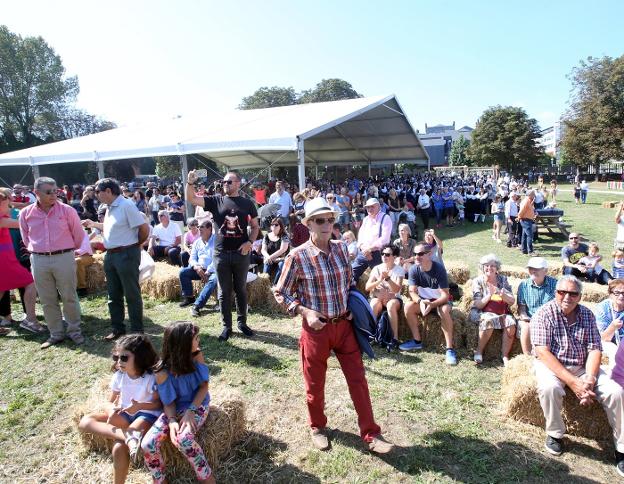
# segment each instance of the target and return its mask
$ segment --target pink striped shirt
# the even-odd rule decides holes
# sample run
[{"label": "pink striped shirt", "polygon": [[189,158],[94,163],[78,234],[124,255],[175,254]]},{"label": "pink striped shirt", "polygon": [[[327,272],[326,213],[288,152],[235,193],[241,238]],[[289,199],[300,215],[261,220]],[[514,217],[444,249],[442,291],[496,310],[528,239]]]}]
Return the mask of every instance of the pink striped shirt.
[{"label": "pink striped shirt", "polygon": [[70,206],[57,201],[47,213],[39,207],[39,203],[32,204],[21,210],[19,218],[20,231],[24,245],[31,252],[52,252],[69,249],[77,249],[81,246],[85,232],[81,225],[80,219],[75,209]]}]

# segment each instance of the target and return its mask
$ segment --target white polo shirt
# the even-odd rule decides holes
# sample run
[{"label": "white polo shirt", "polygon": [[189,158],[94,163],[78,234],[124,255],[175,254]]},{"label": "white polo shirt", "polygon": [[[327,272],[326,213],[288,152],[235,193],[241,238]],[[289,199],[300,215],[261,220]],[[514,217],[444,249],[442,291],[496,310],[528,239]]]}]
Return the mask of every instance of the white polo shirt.
[{"label": "white polo shirt", "polygon": [[108,249],[136,244],[138,241],[138,227],[146,223],[142,215],[138,210],[134,202],[119,195],[108,207],[103,224],[103,230],[102,234],[104,247]]}]

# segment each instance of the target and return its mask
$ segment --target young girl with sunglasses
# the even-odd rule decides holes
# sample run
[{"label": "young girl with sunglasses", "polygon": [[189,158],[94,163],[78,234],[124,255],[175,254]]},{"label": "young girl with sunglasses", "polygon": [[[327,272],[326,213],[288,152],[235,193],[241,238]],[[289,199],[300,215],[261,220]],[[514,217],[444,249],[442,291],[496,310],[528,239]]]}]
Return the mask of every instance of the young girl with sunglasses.
[{"label": "young girl with sunglasses", "polygon": [[208,416],[210,396],[209,391],[209,370],[203,360],[199,346],[199,328],[190,322],[179,321],[170,324],[165,330],[163,339],[162,356],[155,368],[155,373],[158,392],[164,405],[164,412],[145,436],[142,443],[146,466],[152,475],[154,482],[159,484],[165,482],[165,465],[161,449],[162,442],[168,437],[176,448],[183,453],[195,471],[200,483],[215,483],[214,477],[202,449],[195,439],[195,433],[205,422]]},{"label": "young girl with sunglasses", "polygon": [[124,483],[128,472],[129,459],[135,460],[139,452],[141,437],[157,419],[161,412],[161,405],[157,392],[154,391],[155,379],[151,369],[157,362],[158,356],[148,337],[141,333],[121,337],[117,342],[112,353],[114,374],[110,386],[112,392],[110,398],[113,407],[107,412],[88,414],[81,419],[79,426],[80,431],[99,435],[111,439],[115,442],[112,451],[115,483]]}]

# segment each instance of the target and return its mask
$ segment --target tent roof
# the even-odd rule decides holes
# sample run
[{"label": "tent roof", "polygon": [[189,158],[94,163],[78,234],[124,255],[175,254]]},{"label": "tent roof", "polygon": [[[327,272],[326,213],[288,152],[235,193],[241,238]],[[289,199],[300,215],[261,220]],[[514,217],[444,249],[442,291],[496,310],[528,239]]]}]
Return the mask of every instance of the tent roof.
[{"label": "tent roof", "polygon": [[154,156],[198,154],[232,168],[257,168],[269,165],[280,166],[297,164],[297,140],[304,140],[306,161],[323,165],[368,163],[366,162],[428,161],[428,155],[394,95],[382,97],[373,97],[254,110],[238,110],[222,113],[206,113],[200,116],[184,117],[132,127],[122,127],[95,134],[6,153],[0,155],[0,166],[21,165],[39,165],[91,161],[103,161]]}]

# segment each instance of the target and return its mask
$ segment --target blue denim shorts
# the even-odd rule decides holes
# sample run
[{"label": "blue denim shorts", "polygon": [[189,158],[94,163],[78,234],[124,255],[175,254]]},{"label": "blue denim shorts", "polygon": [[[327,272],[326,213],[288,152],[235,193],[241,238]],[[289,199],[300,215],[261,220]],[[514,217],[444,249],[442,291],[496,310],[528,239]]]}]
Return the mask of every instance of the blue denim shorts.
[{"label": "blue denim shorts", "polygon": [[120,415],[131,424],[137,419],[141,418],[147,421],[152,424],[157,420],[158,416],[152,414],[144,411],[140,411],[135,414],[130,414],[126,412],[120,412]]}]

